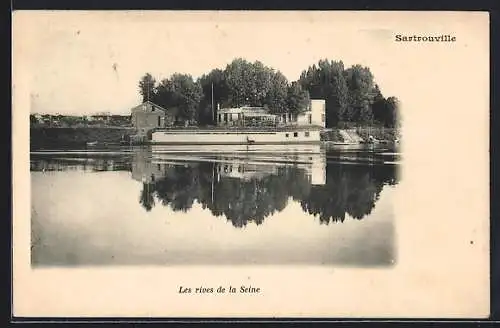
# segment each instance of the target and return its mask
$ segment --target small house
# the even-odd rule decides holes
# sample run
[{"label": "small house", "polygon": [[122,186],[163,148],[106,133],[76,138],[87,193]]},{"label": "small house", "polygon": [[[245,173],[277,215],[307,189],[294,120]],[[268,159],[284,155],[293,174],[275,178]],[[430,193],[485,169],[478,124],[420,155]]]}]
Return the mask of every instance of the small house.
[{"label": "small house", "polygon": [[143,136],[147,135],[148,131],[158,128],[162,128],[173,125],[175,117],[164,108],[150,101],[147,101],[131,109],[131,122],[133,126],[137,131],[137,135]]}]

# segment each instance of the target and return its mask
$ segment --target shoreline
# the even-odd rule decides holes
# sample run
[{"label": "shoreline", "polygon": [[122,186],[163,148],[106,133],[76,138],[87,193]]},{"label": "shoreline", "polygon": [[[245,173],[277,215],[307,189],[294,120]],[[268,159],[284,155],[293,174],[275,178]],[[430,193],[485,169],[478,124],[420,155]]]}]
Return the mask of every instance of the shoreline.
[{"label": "shoreline", "polygon": [[[30,129],[30,150],[36,149],[79,148],[94,148],[91,146],[87,146],[87,143],[96,143],[97,146],[112,146],[129,145],[130,137],[136,133],[135,128],[127,127],[112,126],[106,127],[62,127],[32,126]],[[332,128],[322,129],[321,134],[321,140],[317,143],[323,145],[354,146],[367,143],[370,135],[378,140],[391,144],[399,139],[399,129],[374,127],[368,128],[362,127],[348,129]],[[184,132],[187,133],[199,131],[211,131],[215,132],[226,131],[232,132],[241,131],[259,131],[266,132],[278,130],[282,131],[311,129],[311,127],[268,127],[261,128],[253,127],[239,128],[215,127],[177,127],[165,129],[160,129],[160,131]],[[353,134],[357,135],[362,142],[350,142],[342,137],[340,131],[348,131]],[[298,145],[303,143],[292,143]],[[312,127],[314,129],[319,127]]]}]

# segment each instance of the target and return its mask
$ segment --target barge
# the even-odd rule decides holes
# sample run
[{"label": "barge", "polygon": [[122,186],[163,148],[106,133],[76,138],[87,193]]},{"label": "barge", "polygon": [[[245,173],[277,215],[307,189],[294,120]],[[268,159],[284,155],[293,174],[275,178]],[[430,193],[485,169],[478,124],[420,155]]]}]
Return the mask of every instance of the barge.
[{"label": "barge", "polygon": [[171,129],[157,129],[149,133],[146,143],[151,144],[173,145],[177,144],[188,145],[247,145],[278,144],[319,144],[322,127],[318,126],[285,126],[287,127],[265,128],[252,128],[248,127],[240,128],[193,128]]}]

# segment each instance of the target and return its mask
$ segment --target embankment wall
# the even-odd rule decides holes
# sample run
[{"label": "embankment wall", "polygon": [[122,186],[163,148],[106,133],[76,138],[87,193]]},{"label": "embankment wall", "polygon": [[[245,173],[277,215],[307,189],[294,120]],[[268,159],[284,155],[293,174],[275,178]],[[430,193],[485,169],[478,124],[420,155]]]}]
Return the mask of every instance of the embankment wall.
[{"label": "embankment wall", "polygon": [[133,128],[117,127],[80,127],[76,128],[48,127],[32,127],[30,130],[30,149],[58,148],[85,147],[87,142],[91,142],[98,141],[99,144],[119,144],[123,137],[126,138],[136,132]]}]

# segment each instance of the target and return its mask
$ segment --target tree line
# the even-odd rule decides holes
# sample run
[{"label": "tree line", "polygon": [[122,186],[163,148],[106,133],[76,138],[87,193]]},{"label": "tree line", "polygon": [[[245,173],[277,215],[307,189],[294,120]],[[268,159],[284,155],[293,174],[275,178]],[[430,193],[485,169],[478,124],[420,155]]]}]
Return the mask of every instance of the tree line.
[{"label": "tree line", "polygon": [[378,124],[389,128],[398,126],[399,102],[396,97],[384,97],[369,68],[357,64],[345,69],[343,62],[324,59],[304,70],[297,81],[289,81],[280,71],[266,66],[259,61],[251,62],[241,58],[236,58],[223,69],[216,68],[196,79],[188,74],[175,73],[168,78],[158,81],[148,72],[139,80],[139,91],[144,101],[150,100],[169,110],[175,110],[178,119],[191,124],[208,125],[213,124],[214,117],[218,104],[221,108],[228,107],[250,106],[265,107],[272,113],[291,113],[295,115],[307,110],[310,99],[326,99],[326,127],[335,127],[343,124],[356,125]]}]

